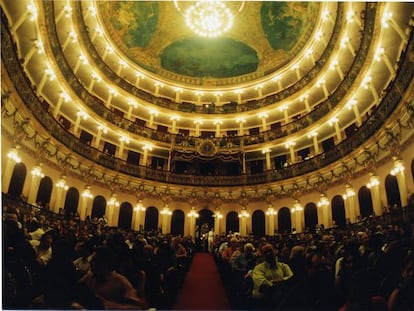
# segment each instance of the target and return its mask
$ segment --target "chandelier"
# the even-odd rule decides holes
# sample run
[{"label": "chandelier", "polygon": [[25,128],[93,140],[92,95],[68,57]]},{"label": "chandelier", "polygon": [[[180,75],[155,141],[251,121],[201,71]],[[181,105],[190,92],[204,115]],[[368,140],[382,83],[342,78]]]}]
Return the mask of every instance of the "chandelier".
[{"label": "chandelier", "polygon": [[[189,3],[185,1],[174,1],[176,8],[184,15],[186,24],[189,28],[199,36],[211,38],[217,37],[227,31],[232,27],[235,14],[233,10],[224,3],[217,0],[210,1],[205,0]],[[244,3],[243,1],[241,5],[237,5],[236,12],[239,12],[243,9]],[[235,5],[229,4],[233,6]]]}]

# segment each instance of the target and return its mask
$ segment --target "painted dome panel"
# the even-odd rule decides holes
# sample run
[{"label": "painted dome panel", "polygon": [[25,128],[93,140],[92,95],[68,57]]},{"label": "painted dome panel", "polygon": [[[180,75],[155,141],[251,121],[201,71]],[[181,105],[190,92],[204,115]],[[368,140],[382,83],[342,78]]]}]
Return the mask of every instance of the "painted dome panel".
[{"label": "painted dome panel", "polygon": [[202,77],[223,78],[241,75],[253,72],[257,69],[259,60],[255,50],[242,42],[227,38],[219,38],[206,40],[204,39],[194,38],[175,42],[166,48],[160,55],[162,68],[183,75],[195,77]]}]

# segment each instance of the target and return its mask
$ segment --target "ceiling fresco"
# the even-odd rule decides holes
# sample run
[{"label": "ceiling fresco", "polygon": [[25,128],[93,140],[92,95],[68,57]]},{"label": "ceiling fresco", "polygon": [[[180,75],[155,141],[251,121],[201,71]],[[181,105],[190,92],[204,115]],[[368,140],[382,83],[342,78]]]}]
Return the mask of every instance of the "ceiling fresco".
[{"label": "ceiling fresco", "polygon": [[[212,83],[212,79],[223,79],[231,77],[244,76],[244,81],[253,80],[275,71],[290,61],[305,45],[315,25],[319,15],[320,3],[308,2],[269,2],[265,1],[229,2],[230,7],[242,4],[242,9],[235,17],[233,28],[219,38],[200,38],[185,25],[184,17],[177,9],[172,1],[115,1],[103,2],[97,1],[101,21],[109,37],[117,48],[139,67],[166,78],[193,77]],[[182,2],[184,7],[191,2]],[[196,81],[197,85],[204,83]]]}]

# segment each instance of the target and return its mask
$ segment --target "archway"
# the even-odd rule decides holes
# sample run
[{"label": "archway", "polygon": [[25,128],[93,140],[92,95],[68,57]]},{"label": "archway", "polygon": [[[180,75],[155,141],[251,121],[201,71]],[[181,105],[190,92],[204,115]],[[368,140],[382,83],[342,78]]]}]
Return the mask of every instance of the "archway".
[{"label": "archway", "polygon": [[292,229],[291,216],[290,209],[287,207],[283,207],[279,210],[278,215],[278,229],[279,233],[290,233]]},{"label": "archway", "polygon": [[120,206],[118,221],[118,227],[124,229],[131,229],[132,220],[133,210],[132,204],[128,202],[123,202]]},{"label": "archway", "polygon": [[316,230],[316,226],[318,223],[318,218],[317,207],[315,203],[311,202],[307,204],[306,204],[304,208],[304,213],[305,231],[306,231],[314,233]]},{"label": "archway", "polygon": [[266,226],[265,219],[265,213],[261,210],[257,210],[253,212],[252,217],[252,232],[255,237],[261,237],[265,235],[265,230]]},{"label": "archway", "polygon": [[238,232],[239,232],[239,220],[238,213],[233,211],[231,212],[229,212],[226,216],[226,232],[228,233],[233,232],[231,233]]},{"label": "archway", "polygon": [[371,192],[368,187],[364,186],[362,187],[361,187],[358,193],[359,208],[360,212],[361,218],[364,218],[373,214],[373,206]]},{"label": "archway", "polygon": [[103,196],[99,195],[94,198],[92,208],[91,218],[99,218],[97,219],[104,217],[106,210],[106,200]]},{"label": "archway", "polygon": [[40,182],[36,199],[36,203],[38,203],[38,205],[42,207],[46,207],[49,209],[50,200],[53,186],[53,183],[50,177],[46,176],[40,180]]},{"label": "archway", "polygon": [[336,225],[340,227],[345,227],[346,223],[345,206],[344,201],[342,196],[338,195],[337,195],[335,196],[334,196],[331,202],[332,216],[332,218]]},{"label": "archway", "polygon": [[174,210],[172,214],[171,221],[171,230],[170,230],[172,235],[179,235],[183,236],[185,234],[184,233],[185,213],[181,210]]},{"label": "archway", "polygon": [[[64,210],[66,215],[69,215],[70,213],[74,214],[77,212],[79,200],[79,192],[76,188],[72,187],[70,187],[67,192],[66,195],[64,205]],[[58,207],[59,209],[62,207]]]},{"label": "archway", "polygon": [[9,186],[8,191],[9,196],[13,198],[19,198],[22,193],[23,188],[27,172],[26,166],[23,163],[19,162],[21,163],[16,163],[13,169],[13,170]]},{"label": "archway", "polygon": [[158,223],[159,213],[157,208],[155,207],[148,207],[145,212],[145,216],[144,229],[146,231],[157,231],[158,229]]},{"label": "archway", "polygon": [[414,158],[411,162],[411,173],[412,179],[414,182]]},{"label": "archway", "polygon": [[398,183],[396,176],[394,176],[390,174],[388,174],[385,179],[385,185],[387,200],[388,206],[392,209],[393,206],[396,205],[399,207],[402,207],[400,193]]}]

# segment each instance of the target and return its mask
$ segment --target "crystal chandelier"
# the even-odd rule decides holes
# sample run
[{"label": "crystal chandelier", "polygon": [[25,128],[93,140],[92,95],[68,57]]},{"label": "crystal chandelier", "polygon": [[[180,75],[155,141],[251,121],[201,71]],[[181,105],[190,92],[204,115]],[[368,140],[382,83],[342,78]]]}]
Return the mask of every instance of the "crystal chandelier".
[{"label": "crystal chandelier", "polygon": [[[182,12],[185,18],[186,25],[199,36],[211,38],[217,37],[228,30],[232,27],[235,14],[232,11],[227,5],[220,1],[216,0],[211,1],[205,0],[190,3],[175,1],[175,5],[178,11]],[[240,12],[243,8],[243,1],[242,4],[238,6],[237,11]],[[183,3],[187,4],[183,7]]]}]

